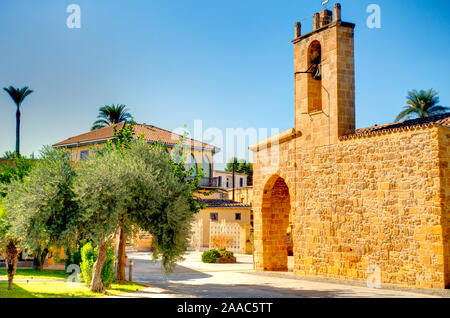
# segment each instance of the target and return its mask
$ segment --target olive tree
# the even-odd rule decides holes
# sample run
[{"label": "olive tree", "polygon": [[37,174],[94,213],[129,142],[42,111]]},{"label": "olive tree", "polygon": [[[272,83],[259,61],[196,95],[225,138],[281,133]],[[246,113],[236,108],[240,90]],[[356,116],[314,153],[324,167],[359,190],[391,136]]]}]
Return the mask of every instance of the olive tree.
[{"label": "olive tree", "polygon": [[106,258],[106,253],[109,241],[116,230],[123,211],[123,198],[126,193],[120,178],[124,168],[119,159],[120,157],[114,152],[107,151],[102,154],[98,153],[91,156],[88,161],[81,165],[78,169],[74,184],[74,191],[77,197],[77,201],[80,207],[80,224],[85,238],[93,241],[98,248],[98,256],[93,268],[91,290],[98,292],[103,292],[104,288],[101,279],[101,272],[103,264]]},{"label": "olive tree", "polygon": [[[136,139],[140,140],[134,148],[134,152],[130,152],[132,156],[139,155],[144,161],[144,165],[155,164],[152,160],[155,151],[161,155],[166,159],[163,164],[167,165],[167,157],[169,157],[168,161],[177,176],[177,181],[185,184],[184,190],[187,190],[187,197],[189,204],[189,208],[192,213],[196,213],[201,206],[196,197],[192,194],[200,190],[199,184],[203,175],[201,172],[192,177],[194,167],[188,171],[185,167],[185,158],[188,152],[184,137],[176,144],[173,153],[177,154],[181,153],[185,155],[174,157],[166,156],[167,151],[166,145],[155,142],[150,146],[146,145],[143,136],[134,137],[134,123],[132,120],[130,124],[125,124],[122,129],[118,130],[115,125],[113,126],[114,132],[114,136],[111,142],[108,142],[107,149],[110,151],[116,151],[125,156],[130,154],[129,149],[136,143]],[[126,239],[128,235],[133,234],[133,230],[146,228],[150,226],[142,221],[146,219],[141,218],[141,213],[138,212],[136,218],[136,211],[141,211],[140,207],[136,206],[136,202],[140,202],[140,198],[133,198],[134,192],[128,194],[129,202],[125,207],[125,212],[121,217],[119,225],[119,240],[117,256],[117,268],[116,279],[120,282],[126,281],[125,274],[125,255]],[[158,252],[158,247],[154,251]]]},{"label": "olive tree", "polygon": [[10,162],[1,166],[0,167],[0,252],[5,251],[5,260],[8,278],[8,290],[12,290],[12,284],[16,269],[18,259],[18,255],[20,251],[18,245],[21,239],[9,231],[11,227],[7,221],[3,199],[8,193],[9,189],[13,188],[10,183],[20,184],[25,177],[32,170],[32,162],[23,156],[14,153],[12,156],[9,156]]},{"label": "olive tree", "polygon": [[33,252],[39,270],[43,269],[45,260],[51,248],[62,246],[72,239],[77,230],[76,226],[78,208],[71,188],[75,173],[70,161],[68,154],[60,150],[56,150],[50,147],[45,147],[41,152],[42,159],[37,162],[29,175],[24,178],[23,182],[13,181],[10,186],[6,200],[6,220],[9,225],[9,233],[16,237],[20,238],[20,246]]},{"label": "olive tree", "polygon": [[174,167],[172,160],[163,147],[148,144],[142,140],[136,140],[125,152],[105,151],[95,154],[78,169],[74,185],[74,191],[82,211],[80,220],[84,226],[83,230],[86,237],[94,241],[99,249],[99,255],[94,265],[91,285],[91,291],[102,292],[104,288],[101,279],[101,270],[105,260],[107,247],[114,234],[119,226],[129,230],[133,227],[148,231],[154,238],[154,258],[161,258],[164,271],[171,271],[186,249],[190,232],[190,227],[193,217],[193,211],[199,208],[195,203],[194,193],[192,184],[188,183]]},{"label": "olive tree", "polygon": [[165,146],[155,143],[149,146],[143,141],[139,139],[124,156],[124,160],[138,162],[136,175],[129,179],[128,193],[126,197],[126,210],[132,224],[139,229],[149,232],[153,238],[153,253],[154,259],[160,258],[165,271],[169,272],[173,270],[174,265],[181,259],[188,246],[193,217],[203,206],[195,195],[199,188],[201,174],[191,178],[192,171],[185,169],[184,161],[175,162],[166,151]]},{"label": "olive tree", "polygon": [[[127,236],[132,233],[133,227],[130,226],[129,221],[125,213],[121,218],[119,224],[118,233],[119,231],[119,238],[117,254],[116,279],[119,283],[124,283],[126,280],[125,270],[126,262],[125,255],[126,251],[126,244]],[[108,141],[106,148],[109,151],[117,151],[123,153],[129,149],[134,141],[134,122],[133,120],[128,124],[125,123],[121,130],[117,130],[117,125],[113,124],[114,135],[112,140]]]},{"label": "olive tree", "polygon": [[5,212],[3,200],[0,196],[0,253],[4,252],[6,257],[5,258],[8,280],[8,290],[11,290],[14,276],[15,275],[18,257],[19,251],[17,247],[17,239],[8,233],[9,227],[5,219]]},{"label": "olive tree", "polygon": [[16,270],[18,259],[19,250],[18,246],[19,242],[19,238],[15,236],[9,232],[11,226],[7,223],[4,202],[5,200],[0,197],[0,253],[5,252],[5,262],[7,271],[8,283],[8,290],[11,290],[14,277]]}]

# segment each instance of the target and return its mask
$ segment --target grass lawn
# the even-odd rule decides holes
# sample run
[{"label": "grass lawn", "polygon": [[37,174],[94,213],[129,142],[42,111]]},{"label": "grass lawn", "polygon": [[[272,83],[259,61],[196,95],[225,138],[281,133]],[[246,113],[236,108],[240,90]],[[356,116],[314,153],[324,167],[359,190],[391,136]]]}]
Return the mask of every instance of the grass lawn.
[{"label": "grass lawn", "polygon": [[[100,297],[105,295],[91,292],[87,286],[83,283],[52,282],[32,283],[17,283],[13,284],[13,290],[9,291],[7,289],[7,283],[0,283],[0,298],[71,298]],[[108,295],[117,295],[134,292],[144,288],[145,286],[135,283],[120,284],[114,283],[107,289]]]},{"label": "grass lawn", "polygon": [[[38,271],[30,269],[18,269],[14,279],[27,279],[31,282],[18,282],[13,284],[13,290],[7,291],[7,283],[0,283],[0,298],[70,298],[99,297],[103,296],[102,294],[92,293],[84,283],[69,283],[64,280],[68,277],[64,271],[50,270]],[[122,284],[114,283],[107,289],[108,295],[117,295],[134,292],[145,288],[145,286],[135,283]],[[61,280],[61,282],[32,282],[35,279],[44,279]],[[6,269],[0,269],[0,280],[6,280]]]},{"label": "grass lawn", "polygon": [[[64,271],[60,270],[47,270],[39,271],[31,269],[24,269],[20,268],[16,270],[16,275],[15,273],[14,279],[30,279],[28,280],[37,279],[66,279],[67,275]],[[7,280],[7,278],[6,269],[0,269],[0,280]]]}]

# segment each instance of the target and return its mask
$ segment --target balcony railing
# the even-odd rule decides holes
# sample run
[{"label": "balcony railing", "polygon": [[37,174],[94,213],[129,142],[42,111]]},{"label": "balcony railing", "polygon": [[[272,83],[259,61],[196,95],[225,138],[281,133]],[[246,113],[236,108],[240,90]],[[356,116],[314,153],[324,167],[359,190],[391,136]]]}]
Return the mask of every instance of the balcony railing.
[{"label": "balcony railing", "polygon": [[[199,185],[202,187],[212,187],[217,188],[219,183],[219,178],[217,177],[212,178],[208,178],[204,177],[205,178],[201,178]],[[188,178],[192,178],[194,177],[190,177]]]},{"label": "balcony railing", "polygon": [[214,177],[212,178],[202,178],[200,181],[200,186],[207,187],[218,187],[218,183],[219,179],[218,177]]},{"label": "balcony railing", "polygon": [[[219,178],[217,177],[213,177],[215,178],[201,178],[199,185],[202,187],[218,187],[218,182]],[[192,178],[194,177],[189,177]]]}]

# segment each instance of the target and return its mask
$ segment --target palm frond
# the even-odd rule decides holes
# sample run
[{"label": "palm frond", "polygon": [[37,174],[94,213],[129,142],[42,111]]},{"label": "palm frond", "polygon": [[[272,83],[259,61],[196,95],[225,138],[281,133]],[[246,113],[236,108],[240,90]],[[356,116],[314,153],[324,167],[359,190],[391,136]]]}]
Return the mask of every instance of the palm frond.
[{"label": "palm frond", "polygon": [[111,105],[106,105],[99,108],[99,113],[97,117],[98,120],[92,126],[91,130],[95,130],[103,127],[108,126],[122,122],[131,122],[132,117],[125,105],[121,104],[117,105],[113,104]]},{"label": "palm frond", "polygon": [[416,114],[417,117],[418,115],[417,109],[413,108],[414,107],[409,107],[403,111],[396,117],[395,122],[398,122],[403,119],[406,120],[410,119],[413,117],[412,114]]},{"label": "palm frond", "polygon": [[[400,113],[397,117],[396,121],[406,117],[407,115],[415,113],[418,117],[422,118],[427,117],[445,112],[450,110],[450,109],[444,107],[439,105],[439,93],[432,88],[428,90],[419,90],[414,89],[408,92],[407,97],[407,106],[404,106],[405,110]],[[411,116],[407,117],[411,119]]]},{"label": "palm frond", "polygon": [[20,89],[19,89],[12,86],[3,89],[9,94],[9,95],[16,105],[17,107],[21,107],[20,106],[26,97],[32,93],[33,93],[33,90],[29,90],[27,86]]},{"label": "palm frond", "polygon": [[448,112],[450,112],[450,108],[448,107],[437,105],[430,107],[429,110],[430,112],[434,114],[442,114]]},{"label": "palm frond", "polygon": [[98,120],[94,122],[92,127],[91,130],[91,131],[106,127],[110,126],[110,122],[106,120],[101,119],[103,120]]}]

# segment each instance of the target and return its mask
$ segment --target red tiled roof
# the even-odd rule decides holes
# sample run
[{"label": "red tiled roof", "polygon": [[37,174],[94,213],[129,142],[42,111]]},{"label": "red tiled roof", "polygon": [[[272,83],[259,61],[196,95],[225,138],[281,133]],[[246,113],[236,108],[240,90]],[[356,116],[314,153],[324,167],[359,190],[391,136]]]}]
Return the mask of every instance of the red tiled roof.
[{"label": "red tiled roof", "polygon": [[248,208],[252,207],[250,205],[234,201],[225,199],[201,199],[200,202],[207,205],[207,207],[241,207]]},{"label": "red tiled roof", "polygon": [[450,128],[450,113],[445,113],[447,114],[436,115],[424,118],[420,118],[402,121],[403,122],[391,123],[377,126],[377,125],[370,127],[358,129],[353,133],[341,137],[342,140],[348,139],[367,136],[388,132],[392,132],[410,129],[415,128],[421,128],[440,126],[446,127]]},{"label": "red tiled roof", "polygon": [[[167,130],[150,125],[138,124],[134,124],[134,131],[136,139],[139,135],[144,135],[145,140],[152,142],[159,142],[170,145],[176,144],[182,137],[182,136]],[[53,147],[66,147],[70,145],[75,146],[79,144],[94,143],[103,143],[112,138],[113,138],[114,134],[113,126],[109,126],[72,137],[53,145]],[[221,149],[216,147],[187,137],[185,144],[189,146],[217,152]],[[122,129],[125,123],[119,123],[117,126],[117,130]]]}]

